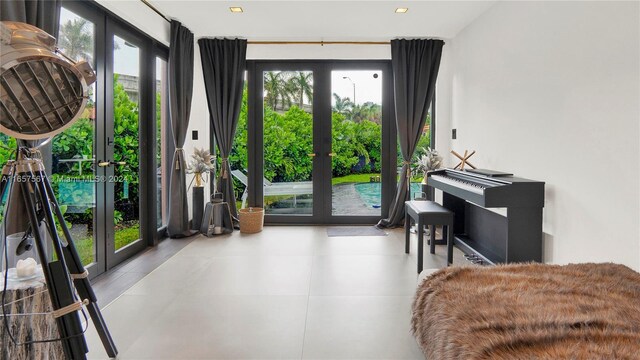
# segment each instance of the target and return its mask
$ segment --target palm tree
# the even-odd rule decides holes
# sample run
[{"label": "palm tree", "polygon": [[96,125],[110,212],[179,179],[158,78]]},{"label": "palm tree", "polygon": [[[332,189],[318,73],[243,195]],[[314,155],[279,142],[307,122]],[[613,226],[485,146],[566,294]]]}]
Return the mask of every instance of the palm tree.
[{"label": "palm tree", "polygon": [[69,20],[61,27],[58,42],[58,47],[63,51],[66,56],[75,60],[84,60],[88,62],[92,62],[93,54],[93,35],[91,31],[91,27],[86,19],[78,18],[80,19]]},{"label": "palm tree", "polygon": [[294,94],[300,108],[302,109],[304,104],[304,95],[308,98],[310,103],[312,102],[313,90],[313,72],[296,72],[288,81],[289,89]]},{"label": "palm tree", "polygon": [[351,109],[353,108],[353,104],[350,99],[351,98],[346,97],[342,98],[336,93],[332,93],[335,100],[335,104],[333,108],[333,111],[339,113],[339,114],[348,115],[351,113]]},{"label": "palm tree", "polygon": [[381,106],[372,102],[366,102],[359,105],[354,106],[351,113],[353,121],[358,122],[365,120],[380,124],[381,122]]},{"label": "palm tree", "polygon": [[283,90],[282,85],[281,72],[268,71],[264,73],[264,81],[263,86],[266,93],[265,100],[266,104],[274,111],[276,111],[279,99]]},{"label": "palm tree", "polygon": [[285,71],[280,73],[281,74],[280,91],[281,109],[283,110],[287,109],[291,107],[294,101],[295,95],[297,91],[295,88],[294,84],[291,80],[295,74],[293,72]]}]

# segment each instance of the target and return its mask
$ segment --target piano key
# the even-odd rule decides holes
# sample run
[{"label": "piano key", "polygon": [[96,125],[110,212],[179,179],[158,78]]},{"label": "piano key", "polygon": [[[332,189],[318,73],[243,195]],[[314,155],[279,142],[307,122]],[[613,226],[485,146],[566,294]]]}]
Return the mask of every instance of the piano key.
[{"label": "piano key", "polygon": [[450,177],[439,175],[432,175],[431,178],[450,185],[478,194],[483,195],[485,187],[479,184],[475,184],[457,179]]}]

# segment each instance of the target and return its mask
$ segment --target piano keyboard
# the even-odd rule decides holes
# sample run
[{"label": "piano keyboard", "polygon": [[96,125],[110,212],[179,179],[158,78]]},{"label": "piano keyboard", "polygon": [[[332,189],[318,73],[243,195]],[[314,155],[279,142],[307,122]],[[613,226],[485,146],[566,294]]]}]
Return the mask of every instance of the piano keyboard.
[{"label": "piano keyboard", "polygon": [[487,187],[483,185],[451,177],[440,175],[435,175],[435,174],[430,177],[433,179],[468,191],[482,195],[484,194],[484,189]]},{"label": "piano keyboard", "polygon": [[[531,261],[542,262],[542,224],[544,200],[544,182],[536,181],[509,176],[493,176],[452,169],[442,169],[427,173],[427,186],[443,191],[442,205],[455,213],[454,222],[455,245],[466,254],[471,255],[467,257],[471,262],[484,265],[490,264]],[[490,174],[497,173],[492,171],[482,171]],[[493,210],[501,209],[499,214]]]}]

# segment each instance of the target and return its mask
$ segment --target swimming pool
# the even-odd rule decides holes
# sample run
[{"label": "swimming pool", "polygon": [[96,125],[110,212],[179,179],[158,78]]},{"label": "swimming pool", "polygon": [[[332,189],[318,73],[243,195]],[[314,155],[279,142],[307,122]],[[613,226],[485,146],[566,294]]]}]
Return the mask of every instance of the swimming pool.
[{"label": "swimming pool", "polygon": [[[381,201],[381,183],[371,182],[373,183],[360,183],[354,184],[355,189],[359,195],[368,207],[373,207],[375,208],[380,207]],[[411,183],[411,200],[415,197],[415,193],[421,192],[421,184],[417,183]]]}]

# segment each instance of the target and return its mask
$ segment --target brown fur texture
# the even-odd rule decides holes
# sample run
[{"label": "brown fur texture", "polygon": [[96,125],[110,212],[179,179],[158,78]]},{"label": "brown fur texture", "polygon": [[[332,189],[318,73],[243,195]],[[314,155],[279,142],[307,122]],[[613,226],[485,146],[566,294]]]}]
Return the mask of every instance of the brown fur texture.
[{"label": "brown fur texture", "polygon": [[537,264],[516,264],[491,267],[450,267],[439,271],[426,278],[419,287],[413,306],[412,330],[427,359],[640,359],[640,274],[622,265],[610,264],[573,264],[564,266]]}]

